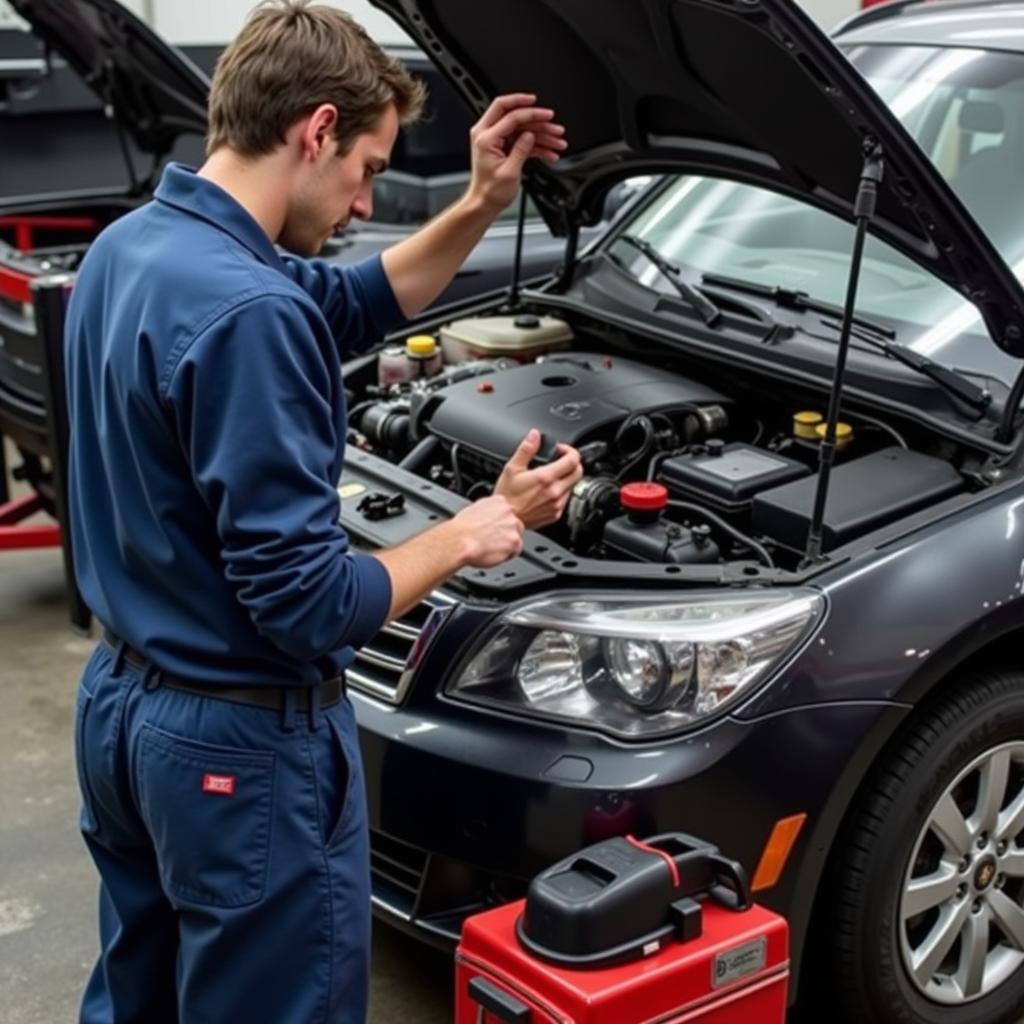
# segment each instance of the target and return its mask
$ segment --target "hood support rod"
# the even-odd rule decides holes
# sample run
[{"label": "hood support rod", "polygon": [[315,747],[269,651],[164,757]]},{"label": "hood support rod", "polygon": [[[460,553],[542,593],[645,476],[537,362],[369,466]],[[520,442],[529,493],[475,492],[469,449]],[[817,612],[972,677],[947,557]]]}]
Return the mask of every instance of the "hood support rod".
[{"label": "hood support rod", "polygon": [[1008,443],[1012,440],[1014,431],[1014,424],[1024,396],[1024,368],[1021,369],[1014,382],[1005,404],[996,436],[996,440],[1003,443]]},{"label": "hood support rod", "polygon": [[836,430],[840,408],[848,353],[867,228],[875,212],[878,188],[883,176],[884,164],[881,144],[869,138],[864,142],[864,161],[854,206],[856,230],[848,279],[848,284],[826,424],[826,432],[819,449],[819,470],[811,522],[808,530],[807,545],[801,568],[809,567],[821,560],[823,524],[831,470],[836,452]]},{"label": "hood support rod", "polygon": [[579,222],[577,217],[573,216],[569,222],[566,235],[566,244],[564,252],[562,265],[556,270],[557,277],[556,286],[560,289],[567,287],[571,280],[575,266],[579,240]]},{"label": "hood support rod", "polygon": [[524,239],[527,201],[527,192],[524,183],[520,183],[520,195],[514,256],[509,292],[509,305],[513,311],[519,308],[520,302],[520,285],[522,258],[522,252]]}]

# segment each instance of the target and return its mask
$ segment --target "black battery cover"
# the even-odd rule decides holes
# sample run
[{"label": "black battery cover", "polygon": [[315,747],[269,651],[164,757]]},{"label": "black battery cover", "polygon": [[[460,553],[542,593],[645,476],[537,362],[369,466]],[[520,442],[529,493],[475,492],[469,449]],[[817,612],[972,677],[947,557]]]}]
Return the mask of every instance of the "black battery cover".
[{"label": "black battery cover", "polygon": [[724,512],[737,513],[749,509],[751,499],[757,493],[806,476],[810,471],[806,465],[782,455],[742,443],[705,445],[705,450],[681,455],[665,460],[660,467],[660,479],[674,491],[699,501],[705,501]]},{"label": "black battery cover", "polygon": [[[965,484],[956,469],[944,460],[899,447],[890,447],[837,466],[832,470],[823,523],[823,545],[825,549],[834,548],[898,518],[962,491]],[[798,550],[806,543],[818,477],[814,475],[761,493],[754,497],[751,511],[753,531]]]}]

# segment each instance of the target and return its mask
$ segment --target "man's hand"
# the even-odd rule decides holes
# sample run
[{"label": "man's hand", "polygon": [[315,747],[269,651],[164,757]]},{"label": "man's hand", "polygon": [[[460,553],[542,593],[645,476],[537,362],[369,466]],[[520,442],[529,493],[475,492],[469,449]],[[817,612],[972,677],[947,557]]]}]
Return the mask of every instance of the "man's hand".
[{"label": "man's hand", "polygon": [[561,455],[555,462],[530,470],[528,465],[540,449],[541,437],[537,430],[531,429],[503,469],[493,494],[505,496],[526,528],[532,529],[555,522],[561,517],[572,489],[584,473],[579,453],[569,445],[559,444],[556,449]]},{"label": "man's hand", "polygon": [[553,122],[554,110],[535,106],[537,96],[527,93],[517,93],[497,97],[470,131],[472,172],[469,194],[478,199],[489,209],[498,212],[510,204],[518,192],[522,170],[526,160],[535,157],[553,164],[567,147],[563,126]]},{"label": "man's hand", "polygon": [[496,217],[517,196],[524,162],[532,156],[553,163],[566,148],[563,126],[554,123],[552,110],[533,106],[536,97],[531,94],[512,94],[496,98],[471,131],[472,173],[469,188],[455,204],[411,236],[385,250],[382,256],[384,270],[403,314],[411,318],[428,306],[445,288]]},{"label": "man's hand", "polygon": [[520,554],[523,542],[523,525],[505,497],[492,495],[478,500],[455,515],[447,525],[452,533],[457,536],[462,545],[464,564],[482,568],[492,567]]}]

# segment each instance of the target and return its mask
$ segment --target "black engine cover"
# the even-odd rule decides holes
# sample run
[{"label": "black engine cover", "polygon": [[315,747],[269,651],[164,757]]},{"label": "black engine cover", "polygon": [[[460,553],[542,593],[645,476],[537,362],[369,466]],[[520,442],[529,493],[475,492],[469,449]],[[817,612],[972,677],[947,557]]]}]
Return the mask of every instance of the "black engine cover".
[{"label": "black engine cover", "polygon": [[630,413],[668,411],[681,405],[731,404],[729,399],[712,389],[671,372],[624,359],[576,353],[506,370],[446,387],[431,398],[419,417],[418,435],[425,429],[441,438],[505,461],[532,427],[542,431],[543,442],[539,458],[550,459],[558,442],[580,446],[604,428],[620,423]]}]

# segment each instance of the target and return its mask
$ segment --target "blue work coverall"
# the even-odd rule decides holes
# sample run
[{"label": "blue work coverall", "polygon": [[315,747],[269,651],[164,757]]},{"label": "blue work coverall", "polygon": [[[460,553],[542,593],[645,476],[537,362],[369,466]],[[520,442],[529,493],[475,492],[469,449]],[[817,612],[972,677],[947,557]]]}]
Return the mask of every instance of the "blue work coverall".
[{"label": "blue work coverall", "polygon": [[[385,621],[391,598],[390,578],[379,560],[351,551],[337,514],[347,419],[340,359],[377,342],[404,319],[378,257],[348,269],[280,255],[255,220],[223,190],[181,165],[167,167],[152,202],[118,220],[100,235],[81,266],[68,309],[66,352],[71,425],[70,502],[78,581],[86,601],[112,637],[99,644],[83,672],[76,709],[76,756],[83,803],[81,830],[100,873],[100,956],[84,996],[81,1019],[88,1024],[228,1024],[357,1024],[366,1018],[369,929],[368,859],[365,796],[352,710],[349,700],[296,713],[291,695],[337,676]],[[265,687],[284,696],[280,708],[254,707],[172,687],[165,679],[211,687]]]}]

